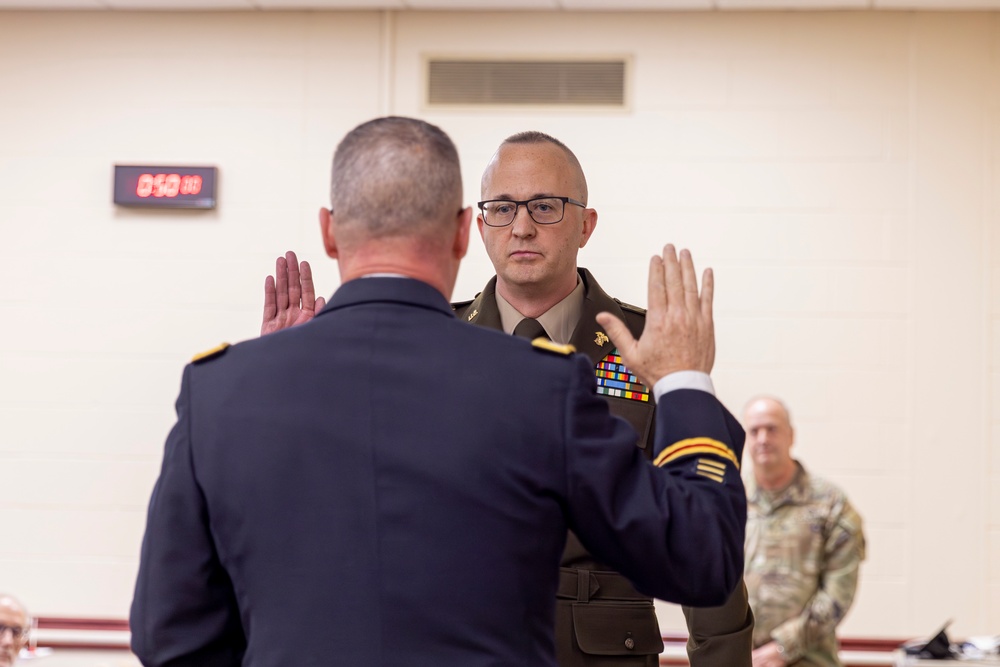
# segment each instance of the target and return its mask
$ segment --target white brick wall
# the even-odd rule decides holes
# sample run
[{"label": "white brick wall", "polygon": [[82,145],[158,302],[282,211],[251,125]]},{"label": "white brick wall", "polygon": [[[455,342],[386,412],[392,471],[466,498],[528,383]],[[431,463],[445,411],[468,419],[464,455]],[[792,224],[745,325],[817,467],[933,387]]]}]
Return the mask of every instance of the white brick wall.
[{"label": "white brick wall", "polygon": [[[676,240],[717,269],[719,350],[715,381],[734,412],[759,391],[780,394],[791,404],[799,435],[798,454],[814,471],[844,485],[867,521],[870,555],[845,635],[916,636],[954,617],[953,634],[994,634],[1000,622],[1000,293],[1000,13],[680,13],[676,14],[404,13],[387,18],[376,13],[4,13],[0,17],[0,306],[6,314],[0,326],[1,517],[14,539],[0,541],[0,588],[18,593],[39,614],[123,617],[127,613],[148,494],[156,474],[184,360],[203,348],[256,335],[262,282],[276,255],[291,247],[313,263],[322,292],[336,288],[336,268],[320,251],[315,211],[326,202],[329,160],[335,142],[356,123],[385,112],[423,116],[451,133],[463,154],[467,201],[477,201],[480,171],[503,136],[528,128],[551,132],[575,148],[587,172],[600,226],[581,258],[610,292],[629,302],[644,304],[645,266],[654,244]],[[421,101],[423,55],[629,54],[634,67],[633,92],[627,111],[430,111]],[[111,170],[115,162],[215,164],[220,168],[220,204],[214,212],[145,214],[111,206]],[[456,299],[473,295],[493,272],[476,242],[456,288]],[[684,628],[677,609],[662,607],[666,630]]]}]

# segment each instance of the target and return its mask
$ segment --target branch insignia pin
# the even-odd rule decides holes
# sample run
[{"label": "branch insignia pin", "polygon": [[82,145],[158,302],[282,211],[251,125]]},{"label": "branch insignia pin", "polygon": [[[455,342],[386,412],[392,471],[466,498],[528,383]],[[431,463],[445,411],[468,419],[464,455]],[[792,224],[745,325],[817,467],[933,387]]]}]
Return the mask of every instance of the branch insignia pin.
[{"label": "branch insignia pin", "polygon": [[609,342],[609,337],[605,333],[601,331],[596,332],[595,344],[602,347],[605,343]]}]

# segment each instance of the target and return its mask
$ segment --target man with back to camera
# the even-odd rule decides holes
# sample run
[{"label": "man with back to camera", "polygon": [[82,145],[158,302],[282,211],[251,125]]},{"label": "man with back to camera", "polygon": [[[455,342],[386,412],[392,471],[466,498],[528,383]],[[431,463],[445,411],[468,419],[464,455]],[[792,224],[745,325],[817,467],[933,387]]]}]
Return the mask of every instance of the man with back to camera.
[{"label": "man with back to camera", "polygon": [[597,399],[589,361],[547,341],[530,342],[459,323],[447,301],[468,243],[472,211],[463,208],[458,152],[440,129],[413,119],[381,118],[356,128],[339,144],[334,160],[331,202],[320,214],[325,251],[338,261],[342,284],[321,314],[299,327],[204,354],[186,368],[177,404],[178,418],[165,447],[163,466],[151,499],[131,617],[132,648],[145,665],[368,665],[403,666],[555,665],[552,629],[559,557],[568,527],[575,529],[582,542],[650,594],[689,604],[721,604],[740,580],[746,496],[738,472],[743,430],[713,395],[708,373],[714,361],[711,272],[706,270],[700,294],[690,254],[668,247],[650,262],[649,325],[638,340],[610,313],[598,316],[626,360],[659,396],[656,467],[633,446],[637,434]]},{"label": "man with back to camera", "polygon": [[16,663],[21,649],[27,644],[29,631],[31,626],[28,614],[24,606],[15,598],[6,594],[0,594],[0,667],[10,667]]},{"label": "man with back to camera", "polygon": [[753,477],[747,484],[749,508],[746,541],[745,578],[756,620],[753,660],[754,667],[840,667],[835,630],[851,606],[857,587],[859,566],[866,552],[861,519],[842,491],[830,482],[810,475],[789,453],[795,440],[789,412],[784,403],[774,397],[752,398],[745,411],[746,449],[753,463]]},{"label": "man with back to camera", "polygon": [[[586,206],[588,195],[586,178],[574,153],[559,140],[539,132],[524,132],[505,139],[483,173],[478,228],[497,274],[474,300],[455,304],[458,318],[479,326],[532,337],[539,335],[560,343],[569,343],[590,358],[601,392],[613,413],[632,423],[647,458],[654,453],[654,405],[648,387],[630,377],[605,329],[596,321],[597,312],[608,311],[627,323],[634,336],[643,330],[646,312],[607,296],[587,269],[577,268],[577,252],[589,241],[597,222],[597,211]],[[571,532],[563,556],[556,616],[556,652],[561,667],[654,666],[663,647],[652,600],[588,553]],[[753,619],[742,582],[721,608],[684,608],[689,631],[688,654],[692,667],[750,667]],[[266,280],[263,334],[307,319],[324,304],[316,298],[307,261],[299,264],[293,252],[277,260],[275,277]]]}]

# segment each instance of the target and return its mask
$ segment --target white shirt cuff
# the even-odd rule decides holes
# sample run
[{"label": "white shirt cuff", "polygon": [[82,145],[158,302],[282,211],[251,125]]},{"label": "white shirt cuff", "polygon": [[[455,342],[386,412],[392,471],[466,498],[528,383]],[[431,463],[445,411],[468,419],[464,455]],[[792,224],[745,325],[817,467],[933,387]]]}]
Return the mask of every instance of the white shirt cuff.
[{"label": "white shirt cuff", "polygon": [[673,372],[659,379],[653,387],[654,398],[658,401],[662,396],[668,392],[681,389],[697,389],[715,395],[714,386],[709,374],[698,371],[688,370]]}]

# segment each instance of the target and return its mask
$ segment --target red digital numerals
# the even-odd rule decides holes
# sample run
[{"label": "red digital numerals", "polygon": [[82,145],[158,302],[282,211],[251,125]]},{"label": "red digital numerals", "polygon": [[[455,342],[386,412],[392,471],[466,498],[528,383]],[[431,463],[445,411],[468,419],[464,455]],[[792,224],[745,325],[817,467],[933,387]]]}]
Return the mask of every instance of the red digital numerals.
[{"label": "red digital numerals", "polygon": [[136,189],[136,196],[143,198],[148,197],[171,198],[181,195],[196,195],[201,192],[203,180],[201,176],[195,175],[165,174],[156,174],[144,173],[139,176]]}]

